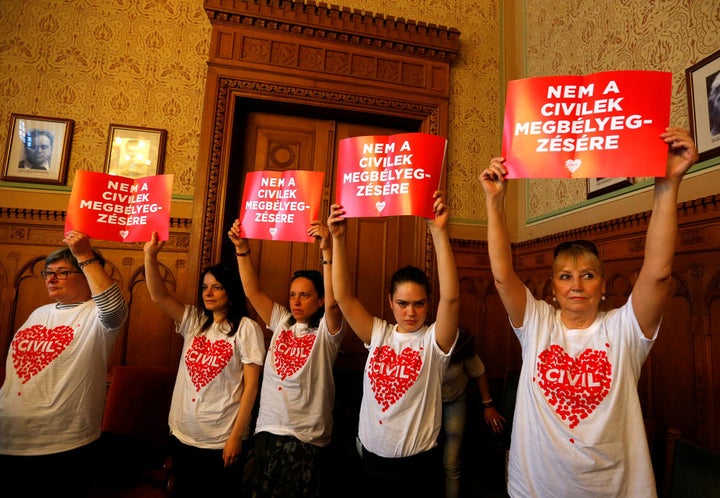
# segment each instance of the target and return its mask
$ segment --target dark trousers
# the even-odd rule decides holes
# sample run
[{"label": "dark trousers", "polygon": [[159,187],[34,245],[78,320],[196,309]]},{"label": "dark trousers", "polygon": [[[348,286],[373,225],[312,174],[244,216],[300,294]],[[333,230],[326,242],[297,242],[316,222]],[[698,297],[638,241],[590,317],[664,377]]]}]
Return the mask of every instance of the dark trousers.
[{"label": "dark trousers", "polygon": [[69,496],[83,498],[88,496],[95,482],[98,468],[98,446],[96,442],[65,452],[45,455],[31,456],[22,456],[0,455],[0,475],[6,484],[12,482],[17,495],[26,498],[45,498],[53,496]]},{"label": "dark trousers", "polygon": [[362,447],[360,461],[361,469],[359,482],[354,486],[355,490],[353,497],[396,498],[405,496],[426,497],[442,497],[444,493],[444,478],[441,453],[437,447],[427,451],[407,457],[387,458],[376,455]]},{"label": "dark trousers", "polygon": [[172,471],[174,476],[173,497],[179,498],[209,496],[220,496],[240,498],[250,495],[243,490],[243,469],[246,459],[247,451],[244,443],[242,454],[234,464],[229,467],[224,468],[223,449],[207,449],[194,447],[185,444],[172,437]]}]

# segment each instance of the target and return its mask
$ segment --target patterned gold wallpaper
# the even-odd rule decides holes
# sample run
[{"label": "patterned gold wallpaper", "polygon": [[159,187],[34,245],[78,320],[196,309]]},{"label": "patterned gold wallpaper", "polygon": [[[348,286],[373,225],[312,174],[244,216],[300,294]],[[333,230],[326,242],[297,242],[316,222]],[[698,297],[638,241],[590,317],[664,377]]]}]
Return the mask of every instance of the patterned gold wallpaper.
[{"label": "patterned gold wallpaper", "polygon": [[501,131],[501,117],[498,105],[501,97],[500,48],[501,11],[500,0],[405,0],[401,2],[389,3],[382,0],[344,0],[341,5],[455,28],[460,31],[460,55],[451,68],[449,132],[447,171],[447,194],[453,220],[471,222],[484,219],[485,206],[484,196],[477,180],[479,172],[500,149]]},{"label": "patterned gold wallpaper", "polygon": [[[76,123],[68,180],[70,186],[76,169],[103,171],[109,123],[168,129],[168,138],[165,171],[175,174],[174,194],[189,196],[193,195],[210,28],[201,0],[123,1],[91,0],[0,0],[0,123],[9,123],[11,112],[75,119]],[[462,52],[453,70],[448,186],[450,201],[459,217],[474,218],[475,205],[481,203],[476,188],[466,188],[476,178],[476,158],[489,158],[499,139],[497,104],[499,96],[499,7],[497,1],[458,0],[444,1],[412,0],[389,4],[381,0],[355,1],[342,3],[351,8],[458,28],[462,33]],[[4,124],[0,132],[0,149],[5,150],[8,130]]]},{"label": "patterned gold wallpaper", "polygon": [[5,150],[11,113],[28,114],[73,119],[75,123],[68,178],[70,186],[76,169],[103,171],[109,124],[117,124],[168,129],[168,138],[164,171],[175,174],[174,194],[192,195],[194,187],[210,30],[210,25],[200,0],[117,1],[99,0],[0,0],[0,150]]},{"label": "patterned gold wallpaper", "polygon": [[[5,151],[11,112],[75,119],[68,181],[70,186],[76,169],[103,171],[109,123],[168,129],[165,171],[175,174],[174,195],[189,198],[194,192],[210,28],[201,0],[0,0],[0,151]],[[471,225],[485,224],[484,198],[476,179],[479,171],[500,148],[502,111],[500,104],[504,89],[501,70],[503,59],[502,22],[503,8],[522,10],[518,39],[528,76],[587,73],[619,69],[654,69],[674,72],[673,123],[688,126],[684,76],[685,68],[720,48],[720,3],[716,0],[664,0],[649,2],[645,0],[407,0],[389,3],[384,0],[342,0],[341,6],[456,28],[461,32],[461,53],[452,68],[448,163],[448,195],[454,221]],[[530,219],[578,204],[585,199],[585,183],[581,180],[540,180],[527,182],[526,216]]]},{"label": "patterned gold wallpaper", "polygon": [[[670,71],[673,75],[673,96],[671,106],[671,124],[688,128],[689,124],[685,78],[685,69],[703,58],[720,49],[720,2],[713,0],[684,1],[680,0],[526,0],[527,26],[527,72],[529,77],[565,74],[584,74],[612,70],[651,70]],[[586,193],[584,180],[532,180],[528,187],[528,217],[532,218],[584,201]]]}]

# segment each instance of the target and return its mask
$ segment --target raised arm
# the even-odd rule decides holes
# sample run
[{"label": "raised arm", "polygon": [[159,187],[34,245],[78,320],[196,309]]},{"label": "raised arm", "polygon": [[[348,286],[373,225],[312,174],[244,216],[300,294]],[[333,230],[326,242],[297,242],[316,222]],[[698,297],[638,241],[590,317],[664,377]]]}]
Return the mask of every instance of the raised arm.
[{"label": "raised arm", "polygon": [[165,244],[165,241],[159,242],[157,233],[153,232],[151,240],[145,243],[144,248],[144,268],[147,288],[152,301],[157,304],[167,315],[177,323],[181,323],[185,310],[185,306],[173,296],[169,292],[160,274],[157,255]]},{"label": "raised arm", "polygon": [[265,324],[269,324],[271,318],[274,301],[261,288],[257,274],[250,256],[250,248],[247,239],[240,237],[240,229],[241,225],[239,219],[236,219],[228,233],[229,238],[235,247],[238,266],[240,276],[246,296],[258,314]]},{"label": "raised arm", "polygon": [[322,259],[323,280],[325,292],[324,300],[325,316],[329,331],[333,336],[341,330],[342,318],[342,314],[335,298],[333,290],[332,279],[332,267],[333,263],[332,258],[332,238],[329,229],[326,224],[317,220],[312,222],[308,232],[309,235],[315,237],[319,242]]},{"label": "raised arm", "polygon": [[698,153],[695,145],[688,132],[680,128],[670,127],[659,137],[668,144],[666,176],[655,178],[653,210],[646,235],[644,260],[632,293],[632,302],[634,311],[644,335],[651,338],[661,318],[663,309],[669,296],[672,280],[672,268],[677,232],[677,202],[679,187],[683,177],[687,171],[698,159]]},{"label": "raised arm", "polygon": [[490,165],[481,174],[479,178],[485,193],[488,219],[488,250],[495,286],[501,299],[512,324],[518,327],[523,325],[526,300],[526,293],[524,285],[515,272],[513,265],[509,233],[507,225],[507,210],[506,203],[507,181],[505,177],[507,170],[504,165],[504,157],[492,158]]},{"label": "raised arm", "polygon": [[108,289],[114,283],[111,277],[107,273],[104,268],[96,259],[88,236],[82,232],[74,230],[65,234],[64,242],[66,243],[78,262],[85,276],[92,295],[97,295]]},{"label": "raised arm", "polygon": [[439,301],[436,316],[436,340],[439,347],[446,353],[450,351],[456,339],[458,333],[459,313],[459,279],[447,229],[448,211],[442,192],[435,192],[433,209],[435,214],[435,218],[426,220],[433,240],[437,261],[437,269],[439,281]]},{"label": "raised arm", "polygon": [[356,334],[366,345],[370,345],[373,323],[373,317],[356,297],[353,293],[351,287],[351,280],[348,269],[346,240],[347,222],[344,218],[345,211],[340,204],[333,204],[327,222],[333,239],[332,246],[332,257],[333,263],[332,280],[334,296],[342,313],[350,326]]}]

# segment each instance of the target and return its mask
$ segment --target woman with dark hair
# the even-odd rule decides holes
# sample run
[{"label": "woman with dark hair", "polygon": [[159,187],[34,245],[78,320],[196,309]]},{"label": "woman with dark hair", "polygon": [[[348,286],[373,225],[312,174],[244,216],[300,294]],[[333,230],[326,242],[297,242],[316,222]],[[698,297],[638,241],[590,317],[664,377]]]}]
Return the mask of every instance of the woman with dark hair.
[{"label": "woman with dark hair", "polygon": [[369,351],[363,377],[363,393],[359,417],[358,452],[362,460],[363,477],[357,488],[364,488],[353,496],[393,497],[402,496],[442,496],[442,478],[437,440],[441,429],[442,399],[441,386],[458,333],[459,311],[459,281],[447,229],[449,214],[442,192],[437,191],[426,201],[433,202],[434,217],[425,221],[432,237],[436,257],[439,282],[439,297],[434,323],[427,324],[430,311],[430,288],[428,276],[422,269],[412,266],[401,267],[393,275],[387,299],[396,324],[372,315],[354,293],[348,268],[347,243],[347,223],[343,206],[333,203],[328,221],[333,238],[333,256],[335,263],[333,278],[338,304],[350,326]]},{"label": "woman with dark hair", "polygon": [[174,496],[207,496],[217,493],[244,496],[242,486],[243,468],[248,453],[243,441],[249,437],[253,407],[256,399],[265,351],[262,331],[259,325],[249,318],[246,297],[236,271],[222,264],[215,265],[202,272],[197,307],[183,304],[169,293],[160,274],[157,256],[164,244],[153,232],[152,239],[144,245],[146,284],[152,300],[176,322],[177,332],[183,336],[184,342],[169,415],[169,425],[173,440]]},{"label": "woman with dark hair", "polygon": [[333,368],[346,327],[334,297],[331,278],[332,252],[331,240],[327,226],[315,220],[306,232],[319,241],[322,254],[323,274],[316,270],[298,270],[291,277],[288,308],[276,302],[262,290],[251,258],[248,241],[240,236],[240,221],[236,220],[228,234],[235,247],[239,271],[248,299],[260,317],[273,332],[264,369],[259,409],[255,432],[255,446],[257,474],[256,492],[258,497],[316,497],[320,495],[321,463],[324,451],[331,441],[335,392]]}]

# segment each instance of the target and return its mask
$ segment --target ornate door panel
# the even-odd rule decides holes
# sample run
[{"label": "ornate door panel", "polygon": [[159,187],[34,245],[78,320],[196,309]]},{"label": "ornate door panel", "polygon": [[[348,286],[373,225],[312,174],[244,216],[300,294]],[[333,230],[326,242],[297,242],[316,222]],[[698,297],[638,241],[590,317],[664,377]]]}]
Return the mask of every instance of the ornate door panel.
[{"label": "ornate door panel", "polygon": [[[334,188],[337,142],[350,136],[391,134],[406,130],[285,115],[250,112],[242,119],[235,121],[244,123],[244,134],[242,160],[234,161],[233,168],[242,168],[241,182],[246,172],[260,170],[285,170],[300,169],[325,172],[321,216],[324,221],[335,196]],[[387,217],[349,220],[349,235],[348,242],[350,269],[357,294],[373,313],[391,319],[391,315],[387,308],[387,288],[392,272],[403,264],[424,265],[424,242],[416,243],[424,240],[424,226],[412,217]],[[292,273],[299,269],[321,269],[318,244],[298,243],[258,240],[250,240],[252,256],[265,291],[277,302],[286,303]],[[360,340],[350,333],[343,344],[342,362],[357,367],[362,365],[366,352]],[[235,217],[240,210],[239,197],[235,197],[225,211]],[[228,189],[242,193],[243,185],[230,185]]]}]

